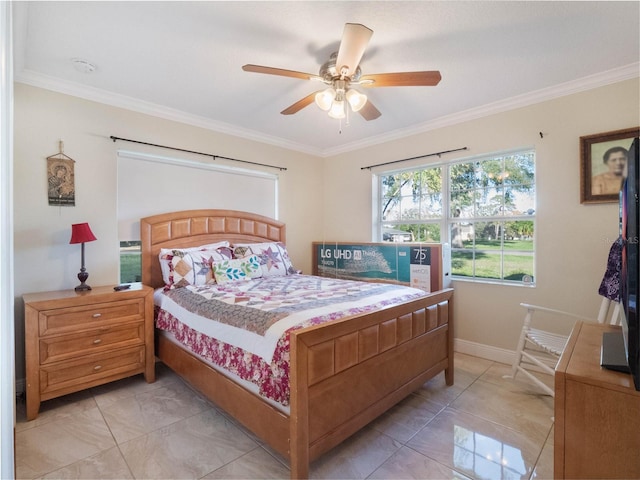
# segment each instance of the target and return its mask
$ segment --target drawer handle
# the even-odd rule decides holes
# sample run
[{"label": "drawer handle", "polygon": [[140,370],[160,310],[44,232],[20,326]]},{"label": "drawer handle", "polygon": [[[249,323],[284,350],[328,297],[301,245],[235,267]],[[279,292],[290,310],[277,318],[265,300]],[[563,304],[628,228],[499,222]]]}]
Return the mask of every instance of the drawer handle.
[{"label": "drawer handle", "polygon": [[95,366],[94,367],[94,371],[97,371],[101,369],[102,367],[101,365],[97,365]]},{"label": "drawer handle", "polygon": [[95,339],[93,342],[93,344],[97,344],[96,345],[101,343],[102,341],[102,340],[98,338],[99,339]]},{"label": "drawer handle", "polygon": [[93,318],[97,318],[101,317],[101,313],[96,313],[92,315]]}]

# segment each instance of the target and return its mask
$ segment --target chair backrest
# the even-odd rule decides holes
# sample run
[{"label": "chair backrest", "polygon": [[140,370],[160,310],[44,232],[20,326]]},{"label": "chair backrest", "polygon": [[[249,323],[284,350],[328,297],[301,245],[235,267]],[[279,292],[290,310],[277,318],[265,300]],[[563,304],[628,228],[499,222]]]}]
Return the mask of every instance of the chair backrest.
[{"label": "chair backrest", "polygon": [[621,303],[613,301],[605,297],[603,297],[597,319],[598,323],[614,325],[621,325]]}]

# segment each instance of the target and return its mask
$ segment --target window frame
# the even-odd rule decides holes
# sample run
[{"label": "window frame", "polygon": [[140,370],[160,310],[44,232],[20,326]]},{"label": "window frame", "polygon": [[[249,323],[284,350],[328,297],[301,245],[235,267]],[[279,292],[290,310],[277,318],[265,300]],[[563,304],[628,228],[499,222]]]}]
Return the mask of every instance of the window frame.
[{"label": "window frame", "polygon": [[[531,252],[532,262],[532,273],[524,275],[522,280],[515,280],[505,279],[505,256],[511,254],[510,250],[505,250],[504,227],[501,235],[500,248],[495,250],[478,249],[474,246],[470,251],[473,255],[474,261],[474,271],[472,276],[451,274],[452,280],[522,286],[535,286],[537,258],[536,252],[537,224],[536,220],[537,198],[537,184],[536,151],[534,147],[523,147],[515,149],[489,153],[462,158],[447,162],[440,162],[417,165],[405,168],[377,172],[373,174],[374,207],[373,237],[374,241],[383,242],[383,229],[385,225],[438,224],[440,229],[440,243],[452,245],[452,226],[457,223],[466,222],[474,224],[481,223],[499,223],[503,224],[520,221],[533,221],[532,248]],[[496,215],[453,217],[451,210],[451,170],[455,165],[496,160],[511,156],[529,154],[533,155],[532,162],[533,177],[532,181],[533,191],[532,195],[533,207],[526,213],[515,215]],[[384,187],[382,183],[383,177],[433,168],[441,168],[442,184],[442,216],[438,219],[401,220],[384,221],[382,217]],[[476,263],[475,259],[478,252],[488,252],[500,255],[500,278],[495,278],[476,276]],[[452,248],[451,258],[455,250]]]}]

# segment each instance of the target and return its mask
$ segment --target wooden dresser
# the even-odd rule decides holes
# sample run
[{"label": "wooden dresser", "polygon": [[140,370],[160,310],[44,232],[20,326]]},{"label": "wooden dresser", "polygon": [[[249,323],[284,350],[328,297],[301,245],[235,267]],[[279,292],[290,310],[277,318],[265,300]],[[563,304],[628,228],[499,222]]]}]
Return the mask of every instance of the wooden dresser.
[{"label": "wooden dresser", "polygon": [[28,421],[37,417],[41,401],[50,399],[140,373],[144,374],[145,380],[150,383],[155,381],[154,355],[153,288],[134,283],[129,290],[114,291],[113,286],[93,287],[91,291],[78,292],[70,290],[25,294],[23,298],[25,307],[26,400]]},{"label": "wooden dresser", "polygon": [[600,352],[603,332],[619,330],[621,327],[581,322],[577,322],[556,368],[555,384],[554,477],[563,479],[610,478],[633,479],[640,478],[640,392],[636,391],[630,375],[605,369],[600,366]]}]

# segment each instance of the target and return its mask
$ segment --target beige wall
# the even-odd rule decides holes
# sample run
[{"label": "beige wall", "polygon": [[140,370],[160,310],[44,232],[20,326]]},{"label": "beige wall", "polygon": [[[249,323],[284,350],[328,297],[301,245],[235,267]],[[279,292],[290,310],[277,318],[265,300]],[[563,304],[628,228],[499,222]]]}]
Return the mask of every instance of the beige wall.
[{"label": "beige wall", "polygon": [[[455,281],[455,311],[457,347],[482,354],[488,349],[498,356],[514,349],[523,317],[519,302],[527,302],[551,306],[590,316],[596,315],[600,300],[597,290],[605,270],[609,247],[617,235],[617,204],[580,205],[579,166],[579,136],[639,126],[639,83],[636,79],[463,123],[331,158],[324,163],[325,191],[323,240],[352,241],[370,241],[372,226],[372,179],[368,170],[362,171],[360,167],[468,146],[469,151],[425,159],[421,163],[447,161],[516,148],[535,146],[537,182],[536,279],[535,288]],[[419,165],[421,161],[413,161],[400,166]]]},{"label": "beige wall", "polygon": [[[535,288],[455,282],[456,333],[459,348],[496,357],[514,349],[522,319],[519,302],[541,303],[587,315],[595,313],[599,303],[597,289],[604,270],[609,246],[617,234],[617,205],[580,205],[579,200],[579,136],[638,126],[639,81],[633,80],[582,93],[324,159],[141,114],[19,84],[15,87],[14,203],[17,380],[24,377],[22,293],[73,288],[79,268],[79,246],[68,244],[71,224],[87,221],[99,240],[85,245],[90,285],[118,283],[118,252],[116,206],[116,150],[134,148],[113,143],[108,136],[113,135],[288,167],[280,176],[279,203],[280,219],[287,223],[288,247],[295,265],[310,274],[312,240],[370,241],[372,228],[372,174],[362,166],[467,146],[468,151],[442,157],[444,161],[515,148],[534,146],[537,153],[537,284]],[[65,153],[76,159],[76,207],[49,207],[46,192],[46,157],[57,152],[59,138],[65,141]],[[210,206],[216,208],[214,195]]]},{"label": "beige wall", "polygon": [[[15,91],[14,207],[16,326],[16,379],[24,378],[24,339],[22,294],[30,292],[75,288],[80,267],[80,246],[69,244],[71,223],[88,222],[98,240],[84,245],[89,285],[117,284],[119,257],[117,231],[117,149],[149,151],[143,147],[109,140],[111,135],[178,147],[251,161],[286,167],[284,173],[271,169],[264,170],[279,175],[279,219],[286,222],[289,249],[294,265],[310,274],[311,262],[311,242],[319,236],[322,205],[320,195],[314,194],[322,189],[322,163],[318,158],[304,154],[92,102],[16,83]],[[48,206],[47,191],[46,157],[57,152],[59,139],[64,140],[64,152],[75,160],[76,207]],[[212,186],[210,203],[202,208],[216,208],[215,190]],[[164,150],[157,153],[168,156],[176,156],[174,152]],[[244,164],[226,162],[233,166],[245,168]]]}]

